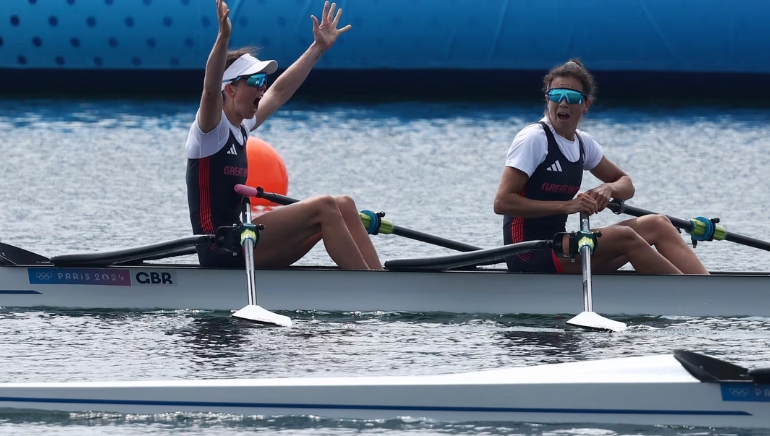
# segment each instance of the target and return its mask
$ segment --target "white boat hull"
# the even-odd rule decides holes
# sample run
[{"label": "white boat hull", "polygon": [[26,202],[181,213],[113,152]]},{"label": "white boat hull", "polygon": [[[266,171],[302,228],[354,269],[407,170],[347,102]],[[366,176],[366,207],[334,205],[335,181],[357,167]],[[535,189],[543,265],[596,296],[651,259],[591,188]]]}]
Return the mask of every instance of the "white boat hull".
[{"label": "white boat hull", "polygon": [[[507,273],[503,270],[424,272],[363,271],[344,271],[332,268],[292,268],[279,270],[258,270],[256,274],[258,304],[269,310],[376,311],[487,313],[577,314],[584,308],[580,276]],[[248,303],[245,274],[239,270],[204,269],[190,266],[166,265],[99,268],[0,267],[0,307],[15,307],[238,310]],[[770,299],[770,274],[721,274],[709,276],[651,276],[622,274],[594,276],[593,289],[594,311],[603,314],[694,316],[767,316]]]},{"label": "white boat hull", "polygon": [[522,421],[546,423],[596,423],[770,428],[770,385],[747,383],[702,383],[689,374],[671,354],[485,371],[473,373],[426,376],[304,378],[231,380],[177,381],[0,384],[0,407],[68,411],[97,411],[148,414],[170,412],[204,412],[267,415],[311,415],[337,418],[382,419],[401,417],[423,418],[447,421]]}]

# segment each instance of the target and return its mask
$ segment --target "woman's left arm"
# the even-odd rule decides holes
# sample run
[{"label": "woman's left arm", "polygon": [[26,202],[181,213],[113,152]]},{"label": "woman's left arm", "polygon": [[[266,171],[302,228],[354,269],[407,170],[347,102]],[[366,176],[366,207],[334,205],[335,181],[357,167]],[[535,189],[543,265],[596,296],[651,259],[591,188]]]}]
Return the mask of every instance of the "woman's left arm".
[{"label": "woman's left arm", "polygon": [[603,184],[586,192],[585,193],[597,201],[600,211],[604,209],[612,198],[624,200],[633,197],[635,190],[631,178],[616,165],[603,156],[598,165],[589,171],[596,177],[604,182]]},{"label": "woman's left arm", "polygon": [[252,130],[256,128],[269,117],[281,106],[287,102],[305,80],[309,73],[325,51],[333,45],[339,35],[350,30],[351,24],[339,29],[337,29],[342,13],[341,7],[337,12],[335,17],[336,2],[330,5],[328,1],[324,5],[320,24],[315,16],[311,16],[313,27],[314,41],[308,49],[284,72],[279,77],[267,91],[260,101],[256,115],[257,123]]}]

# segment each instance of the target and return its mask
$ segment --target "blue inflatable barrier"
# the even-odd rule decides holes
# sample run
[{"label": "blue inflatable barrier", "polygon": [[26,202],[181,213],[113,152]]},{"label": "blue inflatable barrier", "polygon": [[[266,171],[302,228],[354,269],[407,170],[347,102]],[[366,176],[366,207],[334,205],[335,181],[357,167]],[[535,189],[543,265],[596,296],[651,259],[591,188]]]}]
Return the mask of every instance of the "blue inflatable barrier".
[{"label": "blue inflatable barrier", "polygon": [[[534,72],[541,77],[550,67],[578,56],[592,72],[745,74],[770,75],[770,58],[768,54],[770,1],[764,0],[343,0],[337,2],[344,10],[341,24],[354,25],[320,61],[316,70],[417,72],[468,71],[502,79],[503,72]],[[214,0],[2,0],[0,11],[0,77],[20,77],[12,71],[134,71],[167,73],[164,78],[183,73],[192,73],[197,87],[217,30]],[[310,15],[321,15],[322,0],[229,0],[233,30],[230,46],[258,45],[263,58],[275,58],[282,69],[288,66],[313,42]],[[146,74],[123,74],[122,79],[146,81]],[[717,81],[729,76],[714,76]]]}]

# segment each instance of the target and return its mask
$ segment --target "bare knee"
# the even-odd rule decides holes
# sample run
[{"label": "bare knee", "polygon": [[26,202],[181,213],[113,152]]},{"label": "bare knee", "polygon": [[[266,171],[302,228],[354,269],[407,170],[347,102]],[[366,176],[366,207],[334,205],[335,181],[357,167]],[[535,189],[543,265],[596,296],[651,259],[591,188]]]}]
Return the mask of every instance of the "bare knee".
[{"label": "bare knee", "polygon": [[354,201],[351,197],[344,195],[340,196],[335,196],[334,199],[340,211],[344,213],[349,212],[354,212],[357,216],[358,212],[357,207]]},{"label": "bare knee", "polygon": [[655,228],[659,230],[663,234],[667,236],[676,234],[677,235],[680,233],[667,216],[663,215],[654,215],[651,217],[655,225]]},{"label": "bare knee", "polygon": [[314,215],[319,219],[323,219],[330,216],[340,216],[340,211],[337,205],[335,198],[329,195],[322,195],[307,200]]},{"label": "bare knee", "polygon": [[640,248],[649,247],[649,244],[632,228],[624,226],[619,226],[613,229],[613,238],[620,248],[618,251],[625,255]]},{"label": "bare knee", "polygon": [[640,222],[642,219],[645,231],[650,239],[654,241],[658,241],[662,238],[669,238],[679,234],[678,232],[669,219],[669,218],[664,215],[648,215],[640,218]]}]

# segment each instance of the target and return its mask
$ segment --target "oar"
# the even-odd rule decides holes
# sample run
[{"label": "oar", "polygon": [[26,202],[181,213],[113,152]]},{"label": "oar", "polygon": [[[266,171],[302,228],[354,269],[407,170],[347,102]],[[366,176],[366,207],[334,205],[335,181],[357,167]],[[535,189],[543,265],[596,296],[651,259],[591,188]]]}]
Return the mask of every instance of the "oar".
[{"label": "oar", "polygon": [[[391,222],[383,219],[379,216],[370,212],[371,215],[364,213],[360,213],[362,222],[368,230],[372,225],[372,219],[379,220],[379,226],[375,221],[373,230],[368,231],[372,234],[382,233],[385,234],[392,234],[419,241],[463,252],[467,252],[481,250],[481,248],[413,230],[397,226]],[[299,200],[273,193],[264,192],[261,187],[255,188],[243,185],[237,185],[235,189],[239,194],[250,197],[264,198],[274,203],[282,205],[288,205],[298,202]]]},{"label": "oar", "polygon": [[244,198],[242,212],[241,243],[244,251],[246,275],[247,279],[248,300],[249,304],[231,315],[233,317],[263,324],[288,327],[292,326],[292,322],[289,317],[266,310],[257,304],[257,297],[255,279],[255,270],[253,254],[254,248],[259,239],[259,228],[252,223],[251,216],[251,209],[248,198]]},{"label": "oar", "polygon": [[582,271],[584,302],[584,311],[579,314],[568,321],[567,324],[590,329],[596,330],[619,332],[627,329],[626,324],[603,317],[593,311],[592,304],[592,285],[591,256],[598,244],[595,236],[590,230],[589,215],[582,211],[580,214],[580,232],[578,235],[578,249],[581,255],[582,261]]},{"label": "oar", "polygon": [[[673,217],[666,215],[674,226],[685,231],[691,235],[694,241],[724,240],[744,245],[763,250],[770,251],[770,242],[763,241],[750,237],[726,231],[724,227],[717,225],[718,219],[712,220],[702,217],[686,220]],[[613,200],[606,206],[616,214],[627,214],[633,216],[639,217],[647,215],[657,215],[658,213],[630,206],[619,200]]]}]

